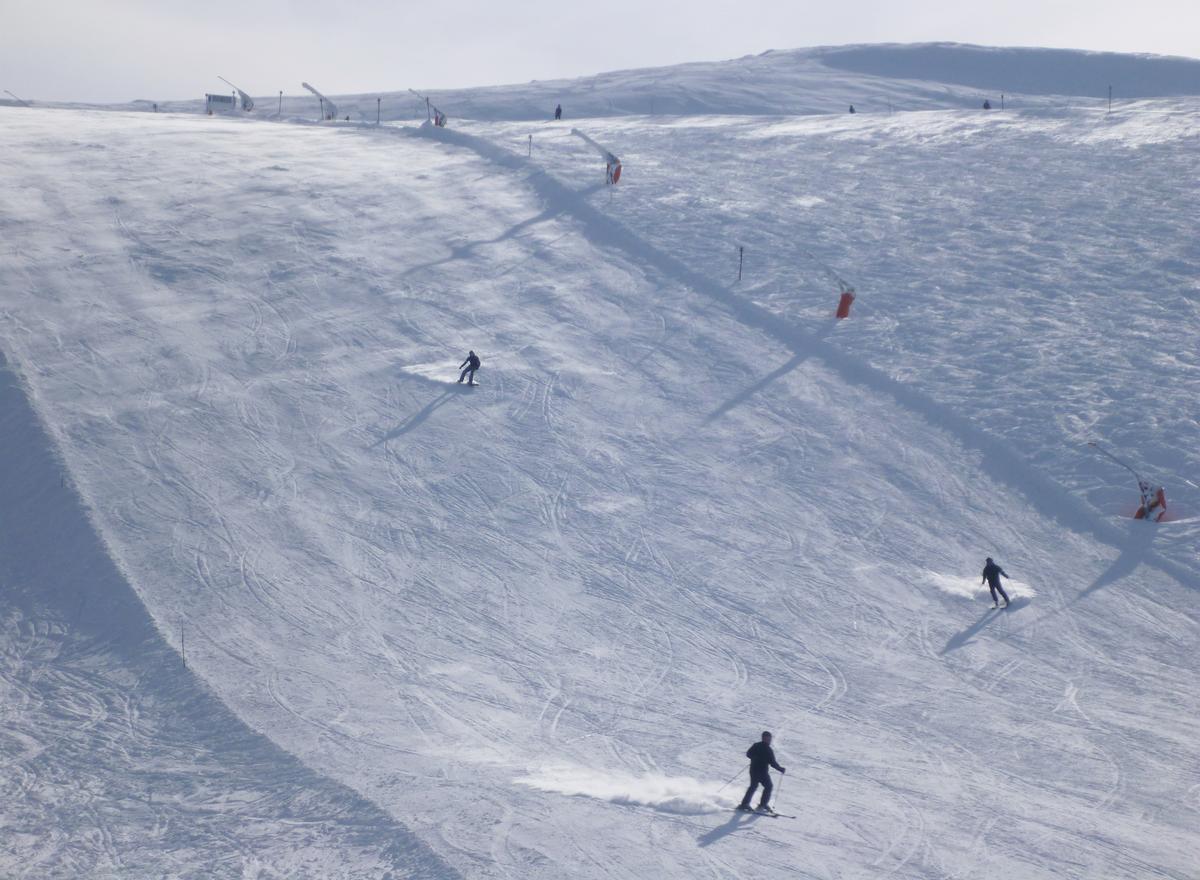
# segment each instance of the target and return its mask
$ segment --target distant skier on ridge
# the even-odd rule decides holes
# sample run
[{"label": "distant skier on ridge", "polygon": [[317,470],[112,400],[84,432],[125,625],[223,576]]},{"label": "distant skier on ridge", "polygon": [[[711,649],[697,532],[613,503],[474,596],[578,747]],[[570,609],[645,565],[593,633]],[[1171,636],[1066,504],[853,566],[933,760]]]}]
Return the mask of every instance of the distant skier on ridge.
[{"label": "distant skier on ridge", "polygon": [[786,772],[785,768],[778,764],[771,746],[772,734],[765,730],[761,736],[761,741],[751,745],[745,754],[750,760],[750,784],[737,810],[751,811],[750,802],[757,788],[761,785],[763,790],[757,810],[763,812],[772,812],[769,802],[773,789],[768,767],[773,767],[782,774]]},{"label": "distant skier on ridge", "polygon": [[462,370],[458,383],[462,383],[465,377],[468,381],[467,384],[474,386],[474,373],[480,367],[481,363],[479,358],[473,350],[470,350],[468,356],[460,366]]},{"label": "distant skier on ridge", "polygon": [[560,102],[556,107],[554,115],[554,120],[561,120],[562,116],[562,107]]},{"label": "distant skier on ridge", "polygon": [[1002,568],[995,563],[992,558],[988,557],[982,573],[981,584],[987,582],[993,599],[993,607],[998,607],[997,591],[1004,600],[1006,609],[1010,603],[1009,598],[1001,586],[1000,577],[1009,578]]}]

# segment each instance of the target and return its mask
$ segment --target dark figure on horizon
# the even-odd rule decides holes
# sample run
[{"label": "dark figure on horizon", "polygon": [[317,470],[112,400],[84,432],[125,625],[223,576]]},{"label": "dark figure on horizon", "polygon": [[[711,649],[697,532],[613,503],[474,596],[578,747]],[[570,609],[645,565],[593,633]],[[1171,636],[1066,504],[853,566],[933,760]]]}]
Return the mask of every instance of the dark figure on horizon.
[{"label": "dark figure on horizon", "polygon": [[474,374],[481,364],[480,360],[473,350],[469,352],[468,356],[460,366],[462,370],[458,383],[462,383],[465,377],[468,380],[467,384],[474,385]]},{"label": "dark figure on horizon", "polygon": [[562,116],[562,108],[560,103],[556,107],[554,116],[555,120],[561,120]]},{"label": "dark figure on horizon", "polygon": [[787,771],[777,763],[771,746],[772,734],[764,731],[761,736],[761,741],[751,745],[745,754],[750,760],[750,784],[738,808],[746,812],[751,810],[750,802],[757,788],[762,785],[762,794],[757,809],[765,812],[771,809],[769,805],[773,787],[768,768],[773,767],[782,774]]},{"label": "dark figure on horizon", "polygon": [[856,111],[853,105],[849,105],[849,112],[850,114],[854,114],[857,112]]},{"label": "dark figure on horizon", "polygon": [[985,99],[983,106],[983,110],[988,110],[992,109],[989,99]]},{"label": "dark figure on horizon", "polygon": [[1005,571],[989,557],[983,570],[981,584],[986,582],[989,587],[993,601],[993,607],[998,607],[997,592],[1004,600],[1006,608],[1010,603],[1009,598],[1001,586],[1000,577],[1009,578]]}]

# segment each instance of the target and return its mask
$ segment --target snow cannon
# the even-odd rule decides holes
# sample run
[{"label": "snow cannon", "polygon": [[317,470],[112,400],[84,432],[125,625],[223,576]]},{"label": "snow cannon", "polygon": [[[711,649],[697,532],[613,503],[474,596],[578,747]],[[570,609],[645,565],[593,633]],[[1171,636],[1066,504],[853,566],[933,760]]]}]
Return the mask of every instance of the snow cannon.
[{"label": "snow cannon", "polygon": [[1134,514],[1134,519],[1156,522],[1162,522],[1166,516],[1167,510],[1167,504],[1164,487],[1160,486],[1154,488],[1151,483],[1144,479],[1129,463],[1114,455],[1093,440],[1087,444],[1098,452],[1127,470],[1133,475],[1138,485],[1140,502],[1137,510]]},{"label": "snow cannon", "polygon": [[849,317],[851,305],[856,297],[853,289],[843,289],[841,293],[839,304],[837,308],[836,315],[837,319],[844,319]]},{"label": "snow cannon", "polygon": [[219,76],[217,77],[235,90],[240,98],[243,111],[249,113],[254,109],[254,103],[250,95],[223,77]]},{"label": "snow cannon", "polygon": [[1147,483],[1140,483],[1139,487],[1141,494],[1141,503],[1133,518],[1161,523],[1167,512],[1167,505],[1164,488],[1160,486],[1153,490]]},{"label": "snow cannon", "polygon": [[321,103],[321,109],[323,121],[336,119],[337,115],[337,109],[336,105],[312,86],[306,82],[302,82],[302,87],[309,91],[317,97]]},{"label": "snow cannon", "polygon": [[606,184],[612,185],[619,182],[622,171],[622,164],[619,158],[609,150],[599,144],[582,132],[573,128],[570,133],[580,138],[596,150],[606,162]]},{"label": "snow cannon", "polygon": [[447,115],[434,105],[428,97],[424,96],[410,88],[408,91],[425,103],[427,112],[427,122],[437,127],[443,128],[446,127],[447,119]]}]

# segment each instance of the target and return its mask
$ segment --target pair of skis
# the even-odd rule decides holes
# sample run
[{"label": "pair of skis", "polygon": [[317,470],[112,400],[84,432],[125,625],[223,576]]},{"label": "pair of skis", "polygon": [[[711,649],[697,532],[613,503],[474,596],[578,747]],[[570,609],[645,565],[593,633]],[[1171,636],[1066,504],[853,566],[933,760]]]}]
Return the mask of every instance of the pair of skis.
[{"label": "pair of skis", "polygon": [[752,815],[764,816],[774,818],[780,818],[797,819],[797,815],[782,814],[769,807],[765,809],[744,809],[740,808],[735,808],[735,812],[743,812]]}]

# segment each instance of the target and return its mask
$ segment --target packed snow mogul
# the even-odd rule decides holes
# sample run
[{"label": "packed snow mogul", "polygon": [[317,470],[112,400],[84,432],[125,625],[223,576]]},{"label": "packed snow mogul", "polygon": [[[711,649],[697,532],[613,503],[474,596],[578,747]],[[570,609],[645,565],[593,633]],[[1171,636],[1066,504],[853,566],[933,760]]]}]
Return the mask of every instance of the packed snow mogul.
[{"label": "packed snow mogul", "polygon": [[993,601],[993,607],[998,607],[997,593],[1004,599],[1005,607],[1009,606],[1009,598],[1001,586],[1000,577],[1009,578],[1002,568],[995,563],[992,558],[988,557],[982,573],[981,584],[986,582],[989,587]]},{"label": "packed snow mogul", "polygon": [[786,772],[785,768],[778,764],[771,746],[772,734],[765,730],[761,736],[761,741],[751,745],[745,754],[750,760],[750,784],[737,810],[751,811],[750,803],[757,788],[762,785],[762,794],[757,809],[764,812],[772,811],[769,805],[773,787],[768,768],[773,767],[782,774]]},{"label": "packed snow mogul", "polygon": [[480,367],[481,361],[474,351],[469,351],[468,356],[460,366],[461,373],[457,383],[462,383],[464,378],[468,380],[467,384],[471,385],[475,385],[474,380],[475,371]]}]

